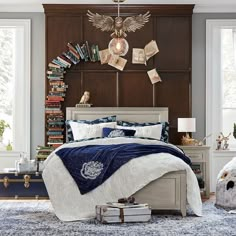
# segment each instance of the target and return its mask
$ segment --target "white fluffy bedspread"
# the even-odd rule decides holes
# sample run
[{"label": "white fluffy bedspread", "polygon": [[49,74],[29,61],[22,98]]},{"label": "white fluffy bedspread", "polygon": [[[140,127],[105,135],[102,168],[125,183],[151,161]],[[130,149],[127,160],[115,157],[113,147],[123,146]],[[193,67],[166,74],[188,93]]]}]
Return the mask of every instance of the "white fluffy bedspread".
[{"label": "white fluffy bedspread", "polygon": [[[101,185],[87,194],[81,195],[77,185],[65,167],[60,158],[56,155],[54,151],[48,158],[45,163],[45,168],[43,172],[43,177],[53,207],[58,218],[63,221],[71,221],[87,219],[95,217],[95,206],[101,204],[108,202],[117,201],[118,198],[130,196],[152,181],[171,171],[186,170],[187,176],[187,200],[194,213],[200,217],[202,214],[202,204],[197,180],[195,175],[189,166],[182,160],[170,154],[162,153],[148,155],[133,159],[120,168],[108,179]],[[158,144],[159,142],[155,140],[136,139],[121,137],[113,138],[99,139],[75,143],[65,144],[59,147],[57,150],[67,147],[74,147],[87,145],[102,144],[134,143],[151,144]],[[168,145],[175,146],[170,144],[164,144]],[[163,146],[164,143],[160,142]]]}]

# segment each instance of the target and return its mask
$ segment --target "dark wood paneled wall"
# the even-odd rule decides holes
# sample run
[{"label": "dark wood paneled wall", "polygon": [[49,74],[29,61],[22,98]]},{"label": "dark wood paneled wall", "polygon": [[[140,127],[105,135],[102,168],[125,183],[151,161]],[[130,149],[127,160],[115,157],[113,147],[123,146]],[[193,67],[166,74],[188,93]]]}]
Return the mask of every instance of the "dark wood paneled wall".
[{"label": "dark wood paneled wall", "polygon": [[[151,19],[142,29],[138,30],[134,33],[129,33],[127,38],[130,48],[128,53],[125,57],[128,62],[123,72],[117,70],[107,65],[102,65],[98,62],[94,63],[90,62],[82,62],[68,70],[66,74],[65,81],[69,86],[65,100],[63,109],[68,106],[74,106],[79,102],[80,98],[85,90],[90,90],[92,97],[92,103],[96,106],[103,107],[112,106],[137,107],[135,106],[148,107],[152,107],[162,106],[169,107],[170,137],[171,142],[177,144],[180,142],[180,134],[177,133],[177,117],[191,117],[191,53],[192,15],[193,5],[129,5],[121,4],[121,15],[124,17],[144,13],[149,10],[151,14]],[[67,49],[67,43],[71,41],[81,43],[87,40],[91,44],[98,44],[100,49],[106,49],[110,40],[110,33],[102,32],[91,25],[86,14],[88,9],[94,12],[113,16],[117,16],[117,9],[116,5],[78,5],[68,4],[64,5],[44,4],[44,8],[46,17],[46,64]],[[148,61],[147,66],[143,65],[132,64],[132,48],[143,48],[152,39],[156,39],[160,52]],[[147,75],[146,71],[156,67],[162,79],[163,82],[152,85]],[[46,82],[46,95],[48,91],[47,82]]]}]

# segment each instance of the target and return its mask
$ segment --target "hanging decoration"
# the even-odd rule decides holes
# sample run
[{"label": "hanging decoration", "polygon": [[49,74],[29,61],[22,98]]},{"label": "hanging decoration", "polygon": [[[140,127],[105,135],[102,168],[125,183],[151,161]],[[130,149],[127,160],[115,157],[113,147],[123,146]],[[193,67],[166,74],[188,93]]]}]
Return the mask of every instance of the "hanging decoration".
[{"label": "hanging decoration", "polygon": [[89,18],[89,21],[92,22],[93,26],[94,26],[102,31],[109,31],[113,32],[111,35],[112,39],[113,38],[110,42],[108,46],[109,52],[113,55],[125,56],[127,53],[129,48],[129,44],[125,38],[127,36],[126,32],[134,32],[138,29],[140,29],[149,21],[149,17],[150,17],[149,11],[144,14],[140,14],[136,16],[132,16],[128,17],[124,20],[123,19],[120,15],[120,2],[124,2],[126,0],[113,0],[113,2],[117,2],[118,9],[118,13],[116,18],[114,20],[111,16],[101,15],[95,12],[95,14],[88,10],[87,14]]}]

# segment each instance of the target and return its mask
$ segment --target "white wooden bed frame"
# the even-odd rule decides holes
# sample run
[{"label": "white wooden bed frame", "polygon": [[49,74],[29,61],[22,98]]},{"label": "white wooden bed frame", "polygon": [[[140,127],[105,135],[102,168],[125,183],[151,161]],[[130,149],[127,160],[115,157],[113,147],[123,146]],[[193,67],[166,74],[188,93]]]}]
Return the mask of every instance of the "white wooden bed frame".
[{"label": "white wooden bed frame", "polygon": [[[175,172],[171,172],[166,174],[160,178],[150,183],[140,190],[134,194],[134,196],[137,202],[145,202],[149,203],[153,211],[166,210],[181,210],[182,216],[186,216],[186,202],[187,196],[186,175],[186,171],[177,171]],[[168,121],[168,108],[164,107],[107,107],[85,108],[67,107],[66,112],[66,120],[92,120],[112,115],[116,115],[118,120],[132,121],[139,122],[151,122]]]}]

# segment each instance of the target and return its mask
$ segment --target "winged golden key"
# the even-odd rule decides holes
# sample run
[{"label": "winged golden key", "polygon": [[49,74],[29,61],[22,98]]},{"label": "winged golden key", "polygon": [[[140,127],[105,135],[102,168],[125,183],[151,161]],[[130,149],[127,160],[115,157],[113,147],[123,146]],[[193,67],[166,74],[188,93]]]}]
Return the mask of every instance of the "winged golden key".
[{"label": "winged golden key", "polygon": [[89,21],[92,22],[93,26],[94,26],[102,31],[108,31],[106,32],[113,31],[113,32],[110,37],[125,37],[128,35],[124,32],[134,32],[137,30],[142,28],[149,20],[150,15],[149,11],[144,14],[140,14],[136,16],[132,16],[128,17],[123,20],[119,15],[114,20],[111,16],[103,15],[96,13],[95,14],[88,10],[87,16],[89,17]]}]

